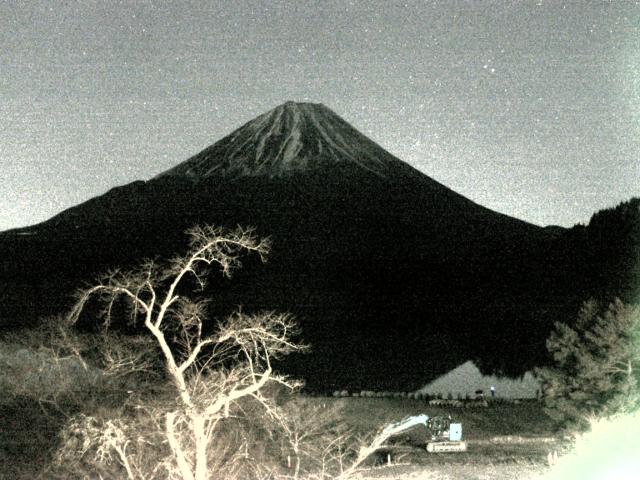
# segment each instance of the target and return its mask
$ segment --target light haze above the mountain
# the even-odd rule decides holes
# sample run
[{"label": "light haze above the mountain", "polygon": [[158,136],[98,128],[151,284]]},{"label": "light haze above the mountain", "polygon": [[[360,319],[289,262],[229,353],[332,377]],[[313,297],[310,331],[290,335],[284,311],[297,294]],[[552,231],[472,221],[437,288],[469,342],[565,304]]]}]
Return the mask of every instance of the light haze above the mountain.
[{"label": "light haze above the mountain", "polygon": [[540,225],[586,223],[593,212],[640,194],[640,102],[638,92],[640,9],[636,2],[440,2],[302,1],[174,2],[58,2],[31,0],[0,3],[0,132],[0,164],[2,195],[0,230],[37,223],[118,185],[159,175],[213,144],[246,122],[288,100],[322,103],[393,155],[482,206]]}]

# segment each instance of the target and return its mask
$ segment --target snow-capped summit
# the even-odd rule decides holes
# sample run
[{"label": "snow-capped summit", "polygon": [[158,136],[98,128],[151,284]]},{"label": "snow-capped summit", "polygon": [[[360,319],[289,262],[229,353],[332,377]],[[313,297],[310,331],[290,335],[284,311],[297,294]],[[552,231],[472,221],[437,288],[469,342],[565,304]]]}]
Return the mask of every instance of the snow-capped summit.
[{"label": "snow-capped summit", "polygon": [[278,177],[305,170],[328,166],[337,163],[348,162],[381,176],[386,176],[390,166],[402,162],[354,128],[334,112],[322,104],[302,103],[289,101],[248,122],[221,140],[173,168],[162,173],[158,176],[185,176],[196,179],[214,176],[234,177],[239,176],[261,176]]}]

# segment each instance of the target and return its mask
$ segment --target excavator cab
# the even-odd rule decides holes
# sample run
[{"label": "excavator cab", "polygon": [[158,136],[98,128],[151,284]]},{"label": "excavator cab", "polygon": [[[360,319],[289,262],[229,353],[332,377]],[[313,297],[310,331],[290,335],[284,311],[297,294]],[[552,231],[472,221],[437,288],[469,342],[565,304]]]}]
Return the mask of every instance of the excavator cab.
[{"label": "excavator cab", "polygon": [[451,421],[451,416],[437,416],[435,417],[430,417],[427,424],[427,429],[429,433],[431,441],[436,441],[449,440],[450,429]]},{"label": "excavator cab", "polygon": [[431,437],[426,446],[427,451],[431,453],[438,452],[459,452],[466,451],[466,442],[462,441],[462,423],[452,423],[451,416],[436,416],[428,419],[427,428]]}]

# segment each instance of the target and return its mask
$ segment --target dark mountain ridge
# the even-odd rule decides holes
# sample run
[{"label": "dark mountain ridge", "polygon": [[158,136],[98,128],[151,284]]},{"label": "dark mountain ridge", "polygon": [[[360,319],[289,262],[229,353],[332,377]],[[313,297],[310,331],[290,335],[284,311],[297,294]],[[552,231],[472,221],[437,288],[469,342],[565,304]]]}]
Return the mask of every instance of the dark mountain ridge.
[{"label": "dark mountain ridge", "polygon": [[281,368],[306,379],[310,389],[355,388],[417,388],[445,370],[471,358],[488,370],[517,374],[544,360],[544,341],[553,322],[571,315],[588,289],[576,289],[575,264],[566,230],[541,228],[482,207],[415,170],[363,136],[323,105],[286,103],[252,121],[190,159],[148,181],[124,185],[70,209],[41,224],[0,234],[3,295],[0,320],[6,326],[68,308],[73,289],[114,266],[128,267],[146,257],[168,257],[186,249],[185,229],[199,222],[226,226],[253,225],[260,235],[271,236],[274,248],[266,266],[250,258],[231,281],[214,281],[207,293],[213,297],[212,319],[241,305],[245,311],[270,309],[293,312],[301,323],[304,340],[312,345],[312,353],[288,359]]}]

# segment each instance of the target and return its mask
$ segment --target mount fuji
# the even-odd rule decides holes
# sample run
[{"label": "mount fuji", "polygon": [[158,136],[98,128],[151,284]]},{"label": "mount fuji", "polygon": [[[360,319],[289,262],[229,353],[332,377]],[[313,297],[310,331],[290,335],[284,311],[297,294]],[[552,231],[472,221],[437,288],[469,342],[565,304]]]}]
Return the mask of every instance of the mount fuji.
[{"label": "mount fuji", "polygon": [[186,176],[190,178],[256,176],[280,177],[334,164],[351,163],[380,176],[392,173],[394,168],[400,168],[401,162],[379,146],[356,130],[344,120],[322,104],[315,104],[287,102],[249,122],[218,142],[184,162],[160,175]]},{"label": "mount fuji", "polygon": [[255,226],[259,236],[271,236],[273,248],[266,266],[249,257],[231,281],[214,280],[209,288],[212,321],[240,307],[245,311],[270,310],[292,312],[302,327],[302,340],[311,345],[311,352],[284,360],[280,369],[306,380],[309,390],[341,388],[415,389],[470,358],[484,371],[520,375],[545,358],[544,341],[555,321],[573,313],[589,289],[575,286],[581,274],[565,229],[539,227],[487,209],[458,194],[393,156],[323,105],[288,102],[252,120],[196,155],[151,179],[124,185],[69,209],[40,224],[0,233],[0,322],[6,329],[39,321],[40,317],[68,309],[74,289],[110,268],[134,266],[144,258],[169,258],[187,249],[185,230],[195,224]]}]

